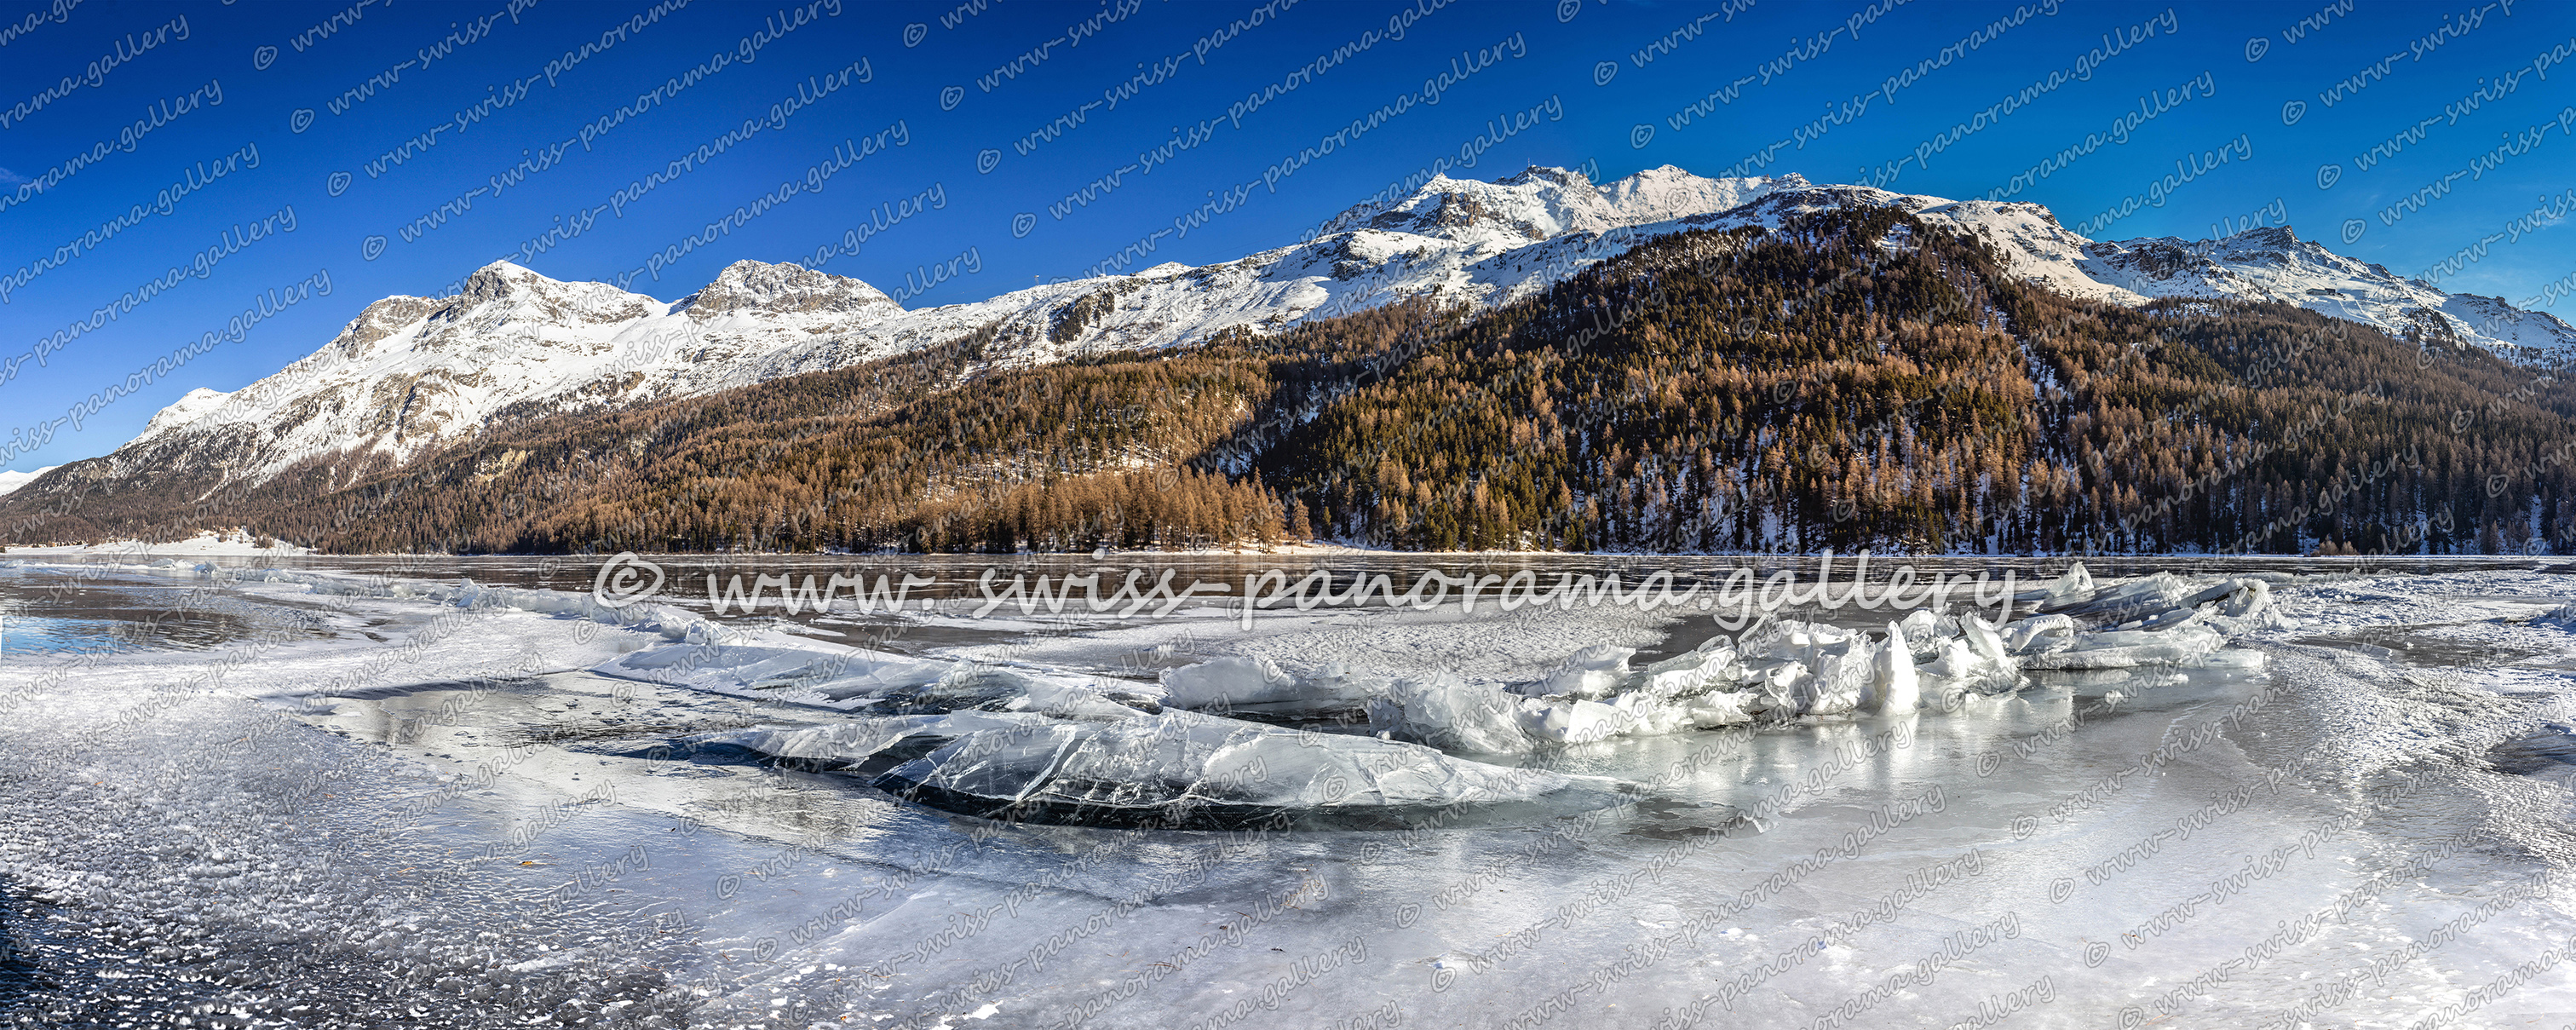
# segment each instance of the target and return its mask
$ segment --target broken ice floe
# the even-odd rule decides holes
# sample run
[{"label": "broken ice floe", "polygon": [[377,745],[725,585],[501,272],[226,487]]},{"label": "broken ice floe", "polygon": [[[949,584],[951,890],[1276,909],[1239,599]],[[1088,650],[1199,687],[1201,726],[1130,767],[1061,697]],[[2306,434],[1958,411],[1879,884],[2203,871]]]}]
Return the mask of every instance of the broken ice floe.
[{"label": "broken ice floe", "polygon": [[1531,806],[1558,811],[1594,807],[1621,800],[1611,782],[1463,760],[1424,746],[1375,738],[1285,729],[1181,711],[1100,722],[1055,722],[975,731],[876,778],[878,788],[944,810],[988,818],[1072,824],[1198,828],[1258,826],[1400,826],[1460,807]]},{"label": "broken ice floe", "polygon": [[2015,599],[2034,614],[1997,628],[1976,614],[1917,610],[1877,630],[1787,619],[1761,621],[1735,638],[1714,637],[1692,651],[1637,670],[1630,647],[1586,647],[1537,679],[1509,685],[1469,681],[1453,674],[1373,680],[1337,665],[1303,676],[1263,659],[1223,659],[1165,673],[1166,704],[1205,712],[1248,701],[1273,712],[1366,709],[1371,731],[1457,753],[1508,753],[1629,736],[1664,735],[1746,722],[1955,708],[1965,697],[2011,691],[2025,684],[2024,673],[2190,665],[2259,668],[2261,653],[2222,650],[2228,637],[2282,625],[2265,580],[2246,576],[2197,583],[2164,573],[2105,586],[2078,563],[2055,580]]},{"label": "broken ice floe", "polygon": [[763,646],[704,643],[671,645],[623,655],[591,668],[599,674],[698,690],[880,715],[937,713],[964,710],[1028,712],[1068,717],[1119,717],[1136,711],[1122,700],[1151,701],[1158,692],[1145,684],[1127,684],[1135,691],[1121,693],[1077,676],[953,661],[922,660],[855,649],[824,649],[829,645]]},{"label": "broken ice floe", "polygon": [[2103,585],[2080,566],[2015,600],[2026,616],[1998,627],[1975,613],[1919,610],[1870,628],[1774,617],[1639,668],[1628,646],[1587,646],[1525,682],[1476,681],[1452,672],[1394,678],[1336,663],[1293,669],[1265,656],[1229,656],[1166,671],[1152,684],[1046,668],[910,658],[773,637],[756,644],[689,642],[632,653],[595,667],[604,674],[837,710],[848,723],[739,731],[694,741],[861,776],[895,795],[954,813],[1024,821],[1169,827],[1401,825],[1448,806],[1536,805],[1548,811],[1611,802],[1607,786],[1461,756],[1511,755],[1622,738],[1672,735],[1739,724],[1953,710],[1973,697],[2018,691],[2035,672],[2084,674],[2188,664],[2259,665],[2259,653],[2222,651],[2228,637],[2281,623],[2264,580],[2248,577],[2193,581],[2165,574]]}]

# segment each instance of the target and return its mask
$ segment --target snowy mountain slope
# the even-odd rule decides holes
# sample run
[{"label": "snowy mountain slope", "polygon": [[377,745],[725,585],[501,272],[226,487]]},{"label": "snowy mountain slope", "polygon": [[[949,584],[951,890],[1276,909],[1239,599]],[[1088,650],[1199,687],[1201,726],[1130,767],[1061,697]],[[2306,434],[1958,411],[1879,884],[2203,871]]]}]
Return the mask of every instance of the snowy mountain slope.
[{"label": "snowy mountain slope", "polygon": [[1698,228],[1730,229],[1747,225],[1777,229],[1796,216],[1864,206],[1899,207],[1928,221],[1992,243],[2002,251],[2008,267],[2020,275],[2074,297],[2126,304],[2144,303],[2147,297],[2091,278],[2079,267],[2088,241],[2061,226],[2048,209],[2038,204],[1976,200],[1958,201],[1918,194],[1900,194],[1868,186],[1811,184],[1795,173],[1777,177],[1757,197],[1740,206],[1676,218],[1670,225],[1675,230]]},{"label": "snowy mountain slope", "polygon": [[2576,347],[2576,329],[2548,314],[2518,310],[2501,299],[2446,293],[2419,280],[2405,279],[2380,266],[2338,255],[2284,227],[2257,227],[2218,240],[2186,241],[2171,237],[2098,242],[2087,245],[2080,265],[2092,279],[2150,297],[2206,297],[2287,302],[2429,342],[2477,345],[2512,352],[2509,356],[2536,357]]},{"label": "snowy mountain slope", "polygon": [[61,466],[48,466],[26,472],[0,471],[0,495],[4,495]]},{"label": "snowy mountain slope", "polygon": [[2093,242],[2065,228],[2042,205],[1897,194],[1865,186],[1807,185],[1793,175],[1783,177],[1751,203],[1717,213],[1679,219],[1679,225],[1724,228],[1753,224],[1776,229],[1788,216],[1862,205],[1895,206],[1998,246],[2013,272],[2069,296],[2135,305],[2166,297],[2225,298],[2289,303],[2414,339],[2487,347],[2524,360],[2576,355],[2576,328],[2549,314],[2518,309],[2502,299],[2446,292],[2378,266],[2336,254],[2284,227],[2255,228],[2219,240],[2187,241],[2171,238]]},{"label": "snowy mountain slope", "polygon": [[1534,168],[1498,184],[1438,179],[1398,202],[1353,208],[1322,238],[1198,269],[1171,263],[1125,275],[1042,285],[975,302],[909,311],[864,282],[784,264],[738,261],[705,287],[673,303],[595,283],[564,283],[504,261],[477,270],[454,298],[389,297],[368,306],[327,345],[277,374],[231,393],[197,390],[160,412],[129,447],[193,442],[180,461],[201,471],[264,479],[309,456],[343,450],[406,460],[428,446],[500,421],[710,393],[786,375],[841,367],[992,329],[996,361],[1033,364],[1095,349],[1148,349],[1195,342],[1238,325],[1260,333],[1426,293],[1481,307],[1541,290],[1653,233],[1688,228],[1672,219],[1739,205],[1795,178],[1710,180],[1665,167],[1599,187],[1570,171]]},{"label": "snowy mountain slope", "polygon": [[1428,237],[1466,245],[1477,258],[1574,233],[1599,233],[1625,226],[1639,226],[1734,209],[1779,189],[1806,185],[1799,175],[1708,180],[1667,165],[1597,186],[1575,171],[1535,167],[1493,183],[1436,176],[1413,194],[1392,202],[1356,206],[1326,224],[1325,235],[1366,229]]},{"label": "snowy mountain slope", "polygon": [[1534,167],[1495,183],[1436,177],[1405,198],[1348,209],[1316,239],[1202,267],[1165,264],[1131,274],[1045,284],[969,303],[908,310],[866,282],[785,264],[739,261],[698,291],[673,303],[595,283],[564,283],[503,261],[476,271],[453,298],[389,297],[368,306],[327,345],[275,375],[228,394],[197,389],[161,412],[119,455],[149,446],[152,465],[264,480],[307,456],[347,450],[403,461],[428,446],[515,419],[696,396],[787,375],[848,366],[991,330],[990,360],[1007,364],[1043,363],[1087,351],[1152,349],[1197,342],[1237,326],[1262,333],[1418,296],[1485,308],[1539,292],[1654,235],[1702,228],[1777,227],[1799,213],[1888,204],[1994,244],[2015,272],[2068,295],[2130,305],[2176,295],[2281,300],[2421,338],[2520,349],[2521,356],[2576,349],[2576,328],[2494,299],[2448,294],[2335,254],[2284,229],[2260,229],[2215,241],[2145,240],[2094,242],[2069,231],[2039,204],[1960,201],[1782,176],[1710,180],[1667,165],[1601,185],[1568,170]]}]

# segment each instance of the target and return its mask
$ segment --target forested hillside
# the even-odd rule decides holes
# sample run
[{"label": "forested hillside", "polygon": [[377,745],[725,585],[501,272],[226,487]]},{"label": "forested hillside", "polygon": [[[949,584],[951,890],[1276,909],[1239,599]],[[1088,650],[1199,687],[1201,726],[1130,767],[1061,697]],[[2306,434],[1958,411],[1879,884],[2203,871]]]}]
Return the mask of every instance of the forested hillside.
[{"label": "forested hillside", "polygon": [[[2284,305],[2166,301],[2140,309],[2076,302],[2002,276],[1983,247],[1886,212],[1825,215],[1795,230],[1741,241],[1699,234],[1662,240],[1440,338],[1389,380],[1351,395],[1265,457],[1263,472],[1320,511],[1328,531],[1379,544],[1436,549],[1498,547],[1734,552],[1791,549],[2300,552],[2327,540],[2380,551],[2520,549],[2536,533],[2567,540],[2565,448],[2576,399],[2565,384],[2470,349],[2423,345]],[[1877,244],[1892,234],[1913,244],[1892,251]]]},{"label": "forested hillside", "polygon": [[1537,296],[1473,317],[1424,299],[1262,336],[1238,332],[1190,349],[1008,368],[987,359],[991,329],[897,358],[624,412],[542,418],[448,446],[399,468],[319,454],[265,483],[60,476],[0,500],[0,535],[19,543],[178,536],[233,524],[330,551],[565,551],[766,549],[1037,550],[1200,546],[1322,536],[1377,546],[1650,551],[2304,551],[2328,541],[2372,551],[2490,552],[2572,535],[2565,457],[2576,399],[2565,384],[2467,348],[2404,339],[2283,305],[2169,300],[2138,309],[2074,301],[2004,276],[1991,249],[1884,208],[1822,214],[1783,229],[1663,236]]}]

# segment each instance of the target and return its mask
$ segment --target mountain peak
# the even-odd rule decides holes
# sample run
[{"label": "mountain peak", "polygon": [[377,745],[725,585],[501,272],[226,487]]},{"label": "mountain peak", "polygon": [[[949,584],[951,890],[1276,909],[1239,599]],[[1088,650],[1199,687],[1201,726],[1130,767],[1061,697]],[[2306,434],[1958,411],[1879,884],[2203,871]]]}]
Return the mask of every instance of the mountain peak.
[{"label": "mountain peak", "polygon": [[1527,183],[1545,181],[1561,186],[1591,185],[1590,181],[1579,171],[1558,167],[1532,164],[1510,177],[1497,181],[1501,185],[1519,185]]},{"label": "mountain peak", "polygon": [[162,409],[151,418],[138,438],[148,437],[186,424],[214,409],[230,398],[232,394],[203,387],[191,390],[176,401]]},{"label": "mountain peak", "polygon": [[2276,226],[2260,226],[2240,231],[2223,238],[2220,242],[2240,246],[2248,246],[2287,250],[2307,242],[2298,237],[2290,225]]},{"label": "mountain peak", "polygon": [[795,312],[855,312],[881,308],[886,315],[903,310],[892,298],[861,280],[808,269],[793,263],[770,263],[747,259],[728,265],[707,286],[672,306],[701,319],[743,311],[776,314]]},{"label": "mountain peak", "polygon": [[1709,180],[1668,164],[1597,186],[1579,171],[1534,164],[1509,177],[1491,182],[1435,175],[1404,198],[1354,206],[1326,225],[1325,234],[1368,229],[1430,237],[1466,245],[1482,256],[1511,250],[1569,233],[1598,233],[1731,209],[1777,189],[1807,184],[1796,176]]},{"label": "mountain peak", "polygon": [[497,299],[529,287],[561,283],[525,267],[506,260],[496,260],[481,267],[466,277],[460,287],[458,296],[475,300]]}]

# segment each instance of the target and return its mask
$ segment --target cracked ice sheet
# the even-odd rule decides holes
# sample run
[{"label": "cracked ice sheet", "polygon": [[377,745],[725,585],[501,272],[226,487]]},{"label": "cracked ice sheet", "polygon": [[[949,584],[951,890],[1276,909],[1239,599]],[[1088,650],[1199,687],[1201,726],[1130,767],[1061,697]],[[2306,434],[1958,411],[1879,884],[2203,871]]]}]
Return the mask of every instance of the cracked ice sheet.
[{"label": "cracked ice sheet", "polygon": [[[2509,567],[2428,575],[2398,573],[2305,577],[2274,592],[2284,614],[2299,621],[2294,627],[2261,635],[2269,641],[2335,640],[2366,649],[2372,656],[2405,664],[2457,665],[2493,671],[2486,674],[2522,689],[2549,682],[2544,674],[2536,681],[2527,669],[2576,670],[2576,633],[2534,619],[2576,599],[2576,576],[2535,570],[2529,562]],[[2427,644],[2435,645],[2419,655],[2405,653]]]},{"label": "cracked ice sheet", "polygon": [[[0,752],[14,757],[0,800],[9,815],[0,853],[0,892],[11,899],[14,958],[46,970],[0,1003],[0,1009],[53,1026],[191,1015],[204,1026],[238,1010],[275,1020],[294,1004],[300,1020],[476,1025],[511,1007],[550,1010],[572,998],[624,1002],[638,1012],[686,1011],[652,999],[637,966],[686,961],[623,896],[594,890],[565,908],[530,910],[523,895],[553,888],[571,856],[597,861],[573,818],[554,834],[521,834],[533,811],[591,815],[600,804],[523,775],[442,796],[440,781],[412,757],[343,740],[301,721],[320,709],[280,709],[270,698],[310,699],[317,688],[370,693],[465,677],[520,675],[534,653],[561,664],[613,653],[615,637],[523,611],[488,610],[449,620],[415,599],[312,598],[295,588],[265,583],[238,589],[217,586],[195,603],[261,612],[253,630],[201,649],[11,656],[0,669]],[[167,594],[159,581],[118,571],[70,576],[15,568],[0,589],[17,609],[57,584],[92,593]],[[431,1018],[404,989],[436,985],[456,996]]]},{"label": "cracked ice sheet", "polygon": [[[2368,656],[2283,649],[2268,675],[2285,694],[2262,714],[2074,809],[2056,807],[2223,714],[2262,680],[2202,669],[2149,688],[2131,673],[1896,720],[1856,719],[1578,749],[1559,764],[1671,769],[1711,748],[1669,800],[1512,826],[1392,833],[1176,834],[980,824],[894,803],[828,776],[633,757],[581,738],[540,741],[460,828],[409,824],[400,840],[463,844],[498,839],[598,777],[618,792],[539,838],[548,860],[614,861],[618,845],[656,833],[672,841],[638,883],[695,919],[685,968],[722,970],[693,1020],[730,1026],[776,1010],[885,1025],[1051,1025],[1103,1003],[1085,1026],[1158,1028],[1264,996],[1296,963],[1360,941],[1367,956],[1296,987],[1236,1027],[1317,1027],[1398,1000],[1411,1024],[1493,1025],[1543,1005],[1565,1010],[1551,1026],[1642,1026],[1787,953],[1804,955],[1699,1025],[1804,1027],[1969,930],[2013,914],[2020,934],[1976,949],[1932,981],[1871,1004],[1865,1022],[1948,1025],[1989,997],[2052,975],[2056,1000],[2022,1018],[2027,1025],[2117,1025],[2123,1005],[2155,1006],[2164,993],[2463,829],[2502,839],[2398,877],[2316,938],[2187,998],[2160,1025],[2250,1025],[2488,900],[2540,867],[2564,867],[2565,786],[2462,763],[2463,745],[2530,721],[2536,702],[2425,691]],[[225,750],[241,726],[186,708],[143,735],[103,741],[142,677],[172,681],[207,658],[193,651],[41,693],[78,718],[0,717],[14,753],[95,755],[77,773],[114,775],[118,759],[189,769],[195,805],[153,807],[68,792],[11,832],[42,847],[40,872],[58,879],[121,867],[85,847],[102,813],[131,827],[138,850],[192,834],[248,847],[276,829],[232,795],[274,789],[256,776],[281,749]],[[2552,897],[2504,911],[2327,1016],[2331,1025],[2404,1026],[2565,938],[2567,901]],[[800,710],[572,674],[474,709],[477,742],[511,726],[804,721]],[[402,717],[444,710],[436,690],[342,703],[341,729],[384,729],[399,742],[379,747],[307,734],[313,756],[391,785],[340,803],[359,820],[438,784],[393,773],[468,745],[456,732],[401,741]],[[154,875],[109,876],[96,898],[111,910],[266,918],[222,892],[289,885],[284,873],[212,865],[175,893],[149,894]],[[2123,936],[2303,833],[2355,813],[2361,820],[2133,948]],[[425,944],[474,938],[475,899],[514,898],[570,879],[558,865],[487,869],[519,878],[414,921]],[[2315,752],[2328,757],[2125,868],[2105,866],[2239,787]],[[2562,970],[2472,1014],[2467,1026],[2514,1026],[2576,1008]],[[1984,864],[1814,949],[1807,942],[1974,848]],[[2494,589],[2475,575],[2375,587],[2403,606]],[[281,894],[347,924],[368,913],[354,900],[398,882],[360,878],[344,893]],[[1785,795],[1765,833],[1731,832],[1696,800],[1760,805]],[[506,925],[488,969],[522,965],[563,941]],[[473,622],[539,647],[563,646],[542,619]],[[2061,740],[2047,732],[2115,687],[2132,696]],[[421,602],[394,601],[365,618],[417,619],[388,642],[430,626]],[[507,643],[460,630],[439,641],[507,657]],[[1535,941],[1480,973],[1473,962],[1535,927]],[[668,820],[620,826],[668,808],[712,829],[677,835]],[[387,846],[367,876],[388,877],[420,855]],[[1682,947],[1630,969],[1651,944],[1696,929]],[[1939,787],[1939,810],[1886,815]],[[2387,773],[2419,770],[2429,778],[2400,794]],[[1801,858],[1848,849],[1852,854],[1797,873]],[[241,698],[208,695],[210,710],[249,711]],[[1905,747],[1867,745],[1910,724]],[[362,922],[373,932],[406,925],[391,915]],[[1981,776],[1979,758],[2002,750],[2004,764]],[[1589,638],[1531,664],[1552,666]],[[855,919],[830,915],[855,896]]]},{"label": "cracked ice sheet", "polygon": [[[1355,903],[1328,907],[1325,927],[1416,905],[1413,925],[1375,926],[1379,950],[1432,952],[1384,973],[1351,971],[1348,988],[1417,997],[1444,967],[1477,989],[1442,993],[1420,1003],[1438,1016],[1488,1024],[1559,1002],[1580,1002],[1595,1021],[1695,1002],[1731,970],[1754,969],[1875,903],[1938,860],[1991,844],[1996,866],[1927,899],[1827,945],[1790,972],[1762,983],[1725,1025],[1802,1026],[1834,1002],[1857,997],[1952,935],[2012,914],[2021,935],[1986,948],[1947,978],[1884,1006],[1935,1017],[2019,985],[2015,972],[2082,969],[2083,947],[2139,925],[2296,834],[2358,811],[2365,823],[2229,898],[2219,913],[2120,951],[2099,973],[2068,973],[2060,1010],[2111,1016],[2122,1004],[2161,1002],[2137,983],[2173,982],[2344,890],[2371,890],[2430,838],[2507,821],[2496,814],[2534,810],[2523,782],[2457,774],[2393,800],[2371,793],[2360,774],[2434,756],[2424,739],[2472,737],[2503,712],[2439,719],[2394,698],[2361,720],[2401,727],[2351,772],[2308,775],[2196,832],[2196,846],[2162,852],[2165,868],[2086,877],[2268,768],[2354,742],[2351,699],[2371,693],[2359,678],[2291,659],[2283,675],[2303,683],[2317,710],[2281,713],[2277,727],[2243,730],[2060,821],[2055,803],[2225,710],[2247,687],[2216,671],[2180,676],[2189,691],[2096,675],[2089,693],[1982,700],[1963,713],[1917,715],[1919,741],[1843,771],[1819,797],[1789,807],[1766,835],[1737,842],[1700,823],[1556,824],[1512,842],[1461,830],[1445,836],[1455,851],[1414,843],[1400,864],[1324,854],[1353,878]],[[2181,997],[2183,1012],[2227,1022],[2256,1019],[2298,999],[2297,989],[2346,971],[2334,948],[2397,947],[2528,873],[2527,858],[2477,853],[2447,857],[2403,892],[2377,889],[2363,918],[2214,992]],[[1110,999],[1094,1025],[1153,1026],[1167,1012],[1217,1010],[1266,983],[1191,952],[1188,928],[1148,930],[1169,948],[1102,965],[1057,957],[1051,969],[1091,987],[1012,996],[1050,1022]],[[1701,958],[1621,975],[1615,995],[1580,991],[1583,975],[1609,969],[1643,939],[1691,928],[1709,893],[1795,869],[1783,860],[1843,844],[1872,825],[1861,816],[1943,785],[1945,811],[1907,821],[1919,838],[1805,873],[1788,892],[1737,908]],[[1753,805],[1822,766],[1818,753],[1882,725],[1868,721],[1762,732],[1705,776],[1730,800]],[[2040,751],[2036,766],[1990,781],[1961,761],[1925,757],[1924,738],[1955,745],[1961,758],[2046,732],[2078,703],[2098,701],[2104,683],[2122,684],[2138,699],[2092,725],[2091,738]],[[1009,894],[964,897],[915,921],[888,946],[935,959],[1029,910],[1004,908]],[[1012,952],[968,962],[944,981],[924,967],[912,981],[936,1009],[962,1011],[980,983],[1025,988],[1035,953]],[[2566,927],[2558,906],[2485,923],[2498,949],[2536,953]],[[2411,996],[2438,1004],[2510,965],[2482,951],[2427,973]],[[1587,748],[1583,759],[1632,767],[1675,763],[1687,741]],[[1620,890],[1634,869],[1677,852],[1690,895]],[[1474,959],[1533,926],[1540,944],[1480,974]],[[1095,925],[1078,907],[1036,940],[1065,939]],[[1335,1017],[1335,1010],[1286,1006],[1275,1015],[1281,1026]],[[1285,943],[1319,955],[1335,938],[1322,926]],[[2091,904],[2060,903],[2042,889],[2070,878]],[[2484,588],[2473,575],[2415,585],[2430,591]],[[1269,638],[1326,637],[1335,628],[1306,623]],[[1553,829],[1581,836],[1581,846],[1543,847]],[[2041,824],[2027,841],[2014,839],[2022,818]],[[1336,613],[1342,627],[1366,627],[1366,616]],[[1178,958],[1193,977],[1159,977]],[[1496,679],[1539,663],[1503,662]],[[1080,652],[1051,639],[1049,659]],[[2403,1025],[2361,1013],[2361,1025]]]},{"label": "cracked ice sheet", "polygon": [[[1689,1005],[1748,970],[1786,965],[1706,1025],[1804,1026],[1975,927],[2011,916],[2017,936],[1979,948],[1937,979],[1872,1007],[1887,1023],[1936,1022],[2047,973],[2058,998],[2042,1024],[2105,1022],[2290,919],[2314,910],[2442,834],[2475,825],[2480,814],[2454,800],[2478,773],[2454,768],[2410,795],[2376,797],[2331,767],[2286,783],[2159,855],[2163,862],[2093,880],[2083,873],[2309,747],[2325,726],[2231,732],[2059,820],[2052,806],[2247,695],[2250,684],[2205,676],[2147,692],[2070,738],[1980,777],[1975,756],[2043,731],[2072,713],[2075,698],[2044,691],[1911,718],[1913,736],[1831,776],[1758,836],[1731,835],[1684,810],[1649,806],[1512,830],[1461,830],[1429,835],[1120,835],[1115,831],[1015,828],[1015,841],[1052,841],[1056,853],[1006,873],[1000,865],[891,896],[883,914],[813,940],[818,956],[880,965],[870,996],[889,1013],[963,1013],[988,1003],[1030,1025],[1054,1025],[1083,1012],[1096,1027],[1166,1026],[1173,1013],[1218,1012],[1273,983],[1291,963],[1361,940],[1372,958],[1255,1015],[1248,1026],[1310,1026],[1355,1014],[1346,998],[1400,998],[1410,1021],[1495,1025],[1542,1007],[1565,1005],[1566,1025],[1651,1025],[1664,1007]],[[2319,942],[2187,1003],[2193,1025],[2245,1025],[2348,966],[2355,946],[2396,947],[2529,871],[2516,858],[2474,852],[2447,858],[2366,906]],[[2369,820],[2177,926],[2088,968],[2084,948],[2116,937],[2309,828],[2357,811]],[[1896,724],[1864,721],[1809,731],[1754,733],[1714,777],[1775,794],[1819,767],[1820,748],[1857,747]],[[2554,906],[2531,906],[2486,922],[2479,950],[2448,953],[2420,986],[2427,1000],[2481,982],[2570,928]],[[1134,856],[1171,891],[1129,913],[1120,893],[1018,888],[1097,868],[1096,848]],[[1871,815],[1939,787],[1941,804],[1904,813],[1890,832],[1864,836],[1850,856],[1799,872],[1799,858],[1847,848]],[[1974,852],[1978,864],[1845,933],[1834,928],[1907,888],[1907,879]],[[1648,943],[1692,931],[1698,935],[1664,961],[1624,968]],[[2309,690],[2334,690],[2332,672],[2284,662]],[[920,845],[931,853],[972,839],[932,829]],[[2365,1025],[2402,1025],[2373,1004],[2355,1013]],[[1605,969],[1621,972],[1608,992],[1583,988]],[[1508,942],[1534,929],[1533,944],[1505,955]],[[2057,879],[2073,878],[2075,894],[2052,899]],[[1664,871],[1655,883],[1633,878],[1651,863]]]}]

